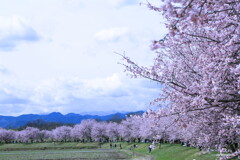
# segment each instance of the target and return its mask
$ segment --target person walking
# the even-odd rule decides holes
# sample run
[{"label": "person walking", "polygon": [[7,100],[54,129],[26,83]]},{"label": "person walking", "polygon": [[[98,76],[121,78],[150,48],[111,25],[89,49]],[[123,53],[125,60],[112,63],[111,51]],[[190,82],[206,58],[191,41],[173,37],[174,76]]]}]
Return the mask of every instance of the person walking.
[{"label": "person walking", "polygon": [[158,149],[162,148],[161,147],[161,142],[159,140],[158,145]]},{"label": "person walking", "polygon": [[152,145],[148,145],[150,146],[148,147],[149,153],[151,153],[152,147]]}]

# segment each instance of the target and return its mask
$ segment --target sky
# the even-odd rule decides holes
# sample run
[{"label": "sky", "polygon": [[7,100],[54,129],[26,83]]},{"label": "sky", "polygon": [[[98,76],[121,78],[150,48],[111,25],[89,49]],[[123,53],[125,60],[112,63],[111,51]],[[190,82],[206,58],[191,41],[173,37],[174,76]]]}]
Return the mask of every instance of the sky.
[{"label": "sky", "polygon": [[[146,4],[145,0],[32,0],[0,0],[0,115],[4,115],[17,116],[23,114],[45,114],[53,112],[60,112],[64,114],[71,113],[102,113],[136,111],[141,110],[146,110],[153,99],[157,97],[161,89],[158,84],[142,79],[132,79],[124,72],[124,68],[121,64],[121,57],[115,53],[125,54],[139,64],[147,66],[151,66],[155,54],[149,47],[152,40],[159,39],[165,35],[166,31],[160,14],[150,10],[144,5],[140,5],[141,2]],[[149,1],[158,5],[158,0]]]}]

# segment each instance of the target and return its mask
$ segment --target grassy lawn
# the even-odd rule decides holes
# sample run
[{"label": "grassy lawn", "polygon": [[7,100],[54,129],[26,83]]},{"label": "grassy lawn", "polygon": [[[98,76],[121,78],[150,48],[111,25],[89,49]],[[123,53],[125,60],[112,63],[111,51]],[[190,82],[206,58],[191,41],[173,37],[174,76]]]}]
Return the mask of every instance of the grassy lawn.
[{"label": "grassy lawn", "polygon": [[[133,154],[136,153],[143,155],[147,155],[155,157],[155,160],[194,160],[192,159],[199,160],[215,160],[216,158],[216,154],[218,153],[205,153],[204,155],[202,151],[201,153],[198,149],[190,147],[182,147],[181,145],[175,144],[163,144],[161,145],[161,149],[158,149],[157,147],[150,153],[148,153],[148,149],[149,143],[134,143],[138,145],[138,148],[135,148],[134,151],[129,149],[133,146],[133,143],[128,143],[130,144],[124,143],[122,143],[122,146],[124,150],[127,150]],[[109,143],[108,146],[105,143],[104,147],[109,147]],[[117,149],[119,149],[119,145],[117,143]]]},{"label": "grassy lawn", "polygon": [[34,150],[26,151],[8,151],[0,152],[0,160],[51,160],[72,160],[85,159],[85,160],[89,159],[108,160],[120,160],[129,159],[128,155],[121,152],[119,152],[115,150],[103,150],[99,149],[77,150],[76,149],[72,150],[64,149],[66,150],[38,150],[32,151]]},{"label": "grassy lawn", "polygon": [[216,158],[216,153],[208,153],[204,154],[199,151],[198,149],[189,147],[183,147],[180,145],[163,144],[160,149],[157,148],[155,149],[150,153],[149,154],[147,149],[148,145],[142,146],[141,146],[135,150],[138,152],[152,155],[152,156],[156,157],[156,160],[194,160],[192,159],[201,160],[215,160]]},{"label": "grassy lawn", "polygon": [[116,143],[118,148],[114,149],[110,149],[109,143],[105,143],[100,147],[98,143],[76,143],[72,142],[68,143],[44,143],[22,144],[8,144],[0,145],[0,160],[16,160],[14,159],[23,160],[27,159],[31,160],[42,159],[42,160],[51,159],[71,160],[84,159],[110,159],[136,159],[144,156],[143,160],[151,159],[151,157],[155,157],[155,160],[209,160],[216,160],[216,153],[206,153],[204,154],[197,149],[189,147],[183,147],[177,144],[162,144],[160,149],[156,148],[150,153],[148,153],[148,149],[149,143],[134,143],[139,146],[133,150],[130,150],[131,146],[133,149],[133,143],[121,143],[123,149],[120,151],[119,143]]},{"label": "grassy lawn", "polygon": [[17,144],[1,144],[0,147],[0,151],[8,151],[25,150],[38,150],[55,149],[92,149],[100,147],[98,143],[82,143],[70,142],[68,143],[41,143]]}]

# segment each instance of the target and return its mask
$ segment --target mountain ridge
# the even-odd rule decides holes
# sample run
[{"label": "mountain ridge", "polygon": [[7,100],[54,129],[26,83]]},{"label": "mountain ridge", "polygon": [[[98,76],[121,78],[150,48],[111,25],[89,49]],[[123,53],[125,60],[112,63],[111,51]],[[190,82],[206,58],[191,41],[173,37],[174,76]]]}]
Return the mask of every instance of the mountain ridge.
[{"label": "mountain ridge", "polygon": [[86,119],[94,119],[98,121],[118,121],[118,122],[124,119],[129,115],[133,114],[137,114],[141,115],[145,112],[143,111],[137,111],[133,112],[128,112],[120,113],[118,112],[113,114],[105,115],[92,115],[88,114],[84,115],[74,113],[70,113],[63,115],[62,113],[58,112],[53,112],[46,115],[34,114],[26,114],[14,117],[15,116],[1,116],[0,114],[0,127],[3,128],[18,128],[23,126],[29,122],[31,121],[38,120],[43,120],[47,122],[54,122],[66,124],[77,124]]}]

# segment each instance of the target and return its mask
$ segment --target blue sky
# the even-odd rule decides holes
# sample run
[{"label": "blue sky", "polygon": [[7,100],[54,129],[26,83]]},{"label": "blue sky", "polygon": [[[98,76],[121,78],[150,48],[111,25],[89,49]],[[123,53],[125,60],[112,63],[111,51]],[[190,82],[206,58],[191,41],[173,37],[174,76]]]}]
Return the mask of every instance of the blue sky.
[{"label": "blue sky", "polygon": [[[72,112],[76,113],[97,112],[128,111],[145,110],[152,99],[157,96],[160,91],[159,86],[155,83],[140,79],[130,79],[124,72],[124,67],[118,64],[122,59],[113,52],[124,53],[133,59],[138,63],[144,65],[150,65],[154,57],[154,52],[150,51],[149,47],[151,40],[160,39],[166,32],[161,15],[150,10],[144,5],[139,5],[140,2],[146,3],[146,1],[134,0],[20,0],[0,0],[0,111],[0,115],[17,115],[31,113],[43,114],[55,111],[60,112],[64,114]],[[158,0],[152,0],[151,2],[158,4]]]}]

